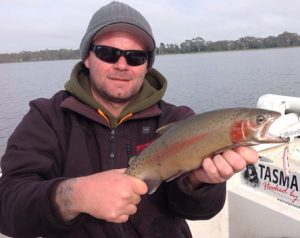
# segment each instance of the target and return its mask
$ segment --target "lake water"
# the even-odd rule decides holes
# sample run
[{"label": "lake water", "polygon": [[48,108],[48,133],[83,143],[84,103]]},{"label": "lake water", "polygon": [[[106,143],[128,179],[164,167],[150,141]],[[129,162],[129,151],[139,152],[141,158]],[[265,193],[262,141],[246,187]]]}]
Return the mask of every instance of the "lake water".
[{"label": "lake water", "polygon": [[[258,99],[261,95],[270,93],[291,96],[300,96],[300,48],[292,48],[226,52],[221,52],[194,54],[157,56],[154,67],[158,69],[168,80],[168,89],[164,99],[175,104],[191,106],[197,113],[218,108],[244,106],[255,107]],[[0,64],[0,85],[1,89],[0,100],[0,156],[4,153],[8,136],[10,135],[23,116],[29,109],[28,102],[38,97],[49,97],[57,91],[63,88],[64,84],[68,79],[71,71],[77,60],[34,62],[22,63]]]}]

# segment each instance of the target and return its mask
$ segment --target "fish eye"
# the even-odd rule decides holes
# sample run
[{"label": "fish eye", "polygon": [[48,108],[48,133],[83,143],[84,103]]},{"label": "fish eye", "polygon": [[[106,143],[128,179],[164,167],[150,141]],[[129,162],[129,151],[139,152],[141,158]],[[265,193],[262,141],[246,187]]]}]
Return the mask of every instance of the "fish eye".
[{"label": "fish eye", "polygon": [[257,116],[256,120],[257,124],[261,124],[265,122],[265,117],[262,115],[258,115],[260,116]]}]

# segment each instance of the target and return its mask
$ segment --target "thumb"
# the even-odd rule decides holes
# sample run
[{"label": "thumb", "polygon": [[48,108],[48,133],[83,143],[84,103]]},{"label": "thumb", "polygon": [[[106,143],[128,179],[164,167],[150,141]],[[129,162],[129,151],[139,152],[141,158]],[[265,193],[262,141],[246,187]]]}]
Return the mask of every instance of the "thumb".
[{"label": "thumb", "polygon": [[134,181],[133,187],[132,188],[135,193],[142,195],[147,193],[148,189],[147,184],[142,180],[137,178],[133,178],[132,176],[132,180]]},{"label": "thumb", "polygon": [[[130,177],[131,181],[133,181],[133,185],[132,188],[135,193],[142,195],[147,193],[148,189],[147,185],[143,180],[133,177],[129,175],[126,175]],[[120,169],[115,169],[114,171],[118,172],[116,173],[120,173],[124,174],[126,172],[127,168],[122,168]]]}]

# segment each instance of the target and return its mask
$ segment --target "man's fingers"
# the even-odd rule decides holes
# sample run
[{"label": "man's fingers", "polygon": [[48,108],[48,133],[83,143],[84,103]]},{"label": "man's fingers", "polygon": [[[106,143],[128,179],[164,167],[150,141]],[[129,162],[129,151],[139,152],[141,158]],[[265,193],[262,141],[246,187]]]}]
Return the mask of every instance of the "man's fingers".
[{"label": "man's fingers", "polygon": [[139,195],[135,194],[133,194],[130,199],[130,203],[136,205],[139,203],[140,203],[141,199],[141,197]]},{"label": "man's fingers", "polygon": [[[133,188],[133,192],[138,193],[136,194],[142,195],[146,194],[148,190],[148,188],[145,182],[140,179],[135,178],[130,176],[130,180],[131,178],[133,182],[132,190]],[[126,170],[126,168],[121,168],[123,169],[117,169],[114,171],[120,172],[118,173],[122,173],[124,174]]]},{"label": "man's fingers", "polygon": [[207,158],[204,160],[202,165],[206,175],[205,178],[206,176],[205,180],[209,183],[217,183],[224,182],[224,180],[220,173],[217,166],[216,165],[216,161],[220,160],[218,159],[219,155],[217,155],[213,158],[215,159]]},{"label": "man's fingers", "polygon": [[135,205],[129,204],[131,205],[128,205],[127,209],[126,214],[131,215],[135,214],[137,211],[137,207]]},{"label": "man's fingers", "polygon": [[[236,172],[240,172],[247,164],[246,160],[239,154],[236,152],[232,150],[228,150],[230,151],[225,151],[223,154],[223,156],[228,165],[232,171],[236,173]],[[228,172],[230,172],[229,170]]]},{"label": "man's fingers", "polygon": [[225,158],[224,154],[222,155],[216,155],[213,159],[215,165],[217,169],[220,176],[221,177],[225,179],[227,179],[231,177],[234,173],[234,169],[233,168],[230,164]]},{"label": "man's fingers", "polygon": [[234,150],[244,158],[247,164],[252,164],[257,162],[259,158],[257,151],[256,152],[253,148],[249,147],[245,147],[241,146],[242,147],[238,147]]}]

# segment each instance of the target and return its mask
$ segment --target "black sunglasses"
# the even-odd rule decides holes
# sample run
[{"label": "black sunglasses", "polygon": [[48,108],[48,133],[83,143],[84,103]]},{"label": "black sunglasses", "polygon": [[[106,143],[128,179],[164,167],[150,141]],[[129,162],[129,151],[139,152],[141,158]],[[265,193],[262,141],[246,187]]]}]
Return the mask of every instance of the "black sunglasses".
[{"label": "black sunglasses", "polygon": [[148,54],[146,51],[136,50],[123,50],[109,46],[97,45],[92,44],[91,47],[91,51],[93,51],[98,59],[99,59],[107,63],[116,63],[122,55],[123,56],[124,56],[128,65],[133,66],[138,66],[144,64],[148,58]]}]

